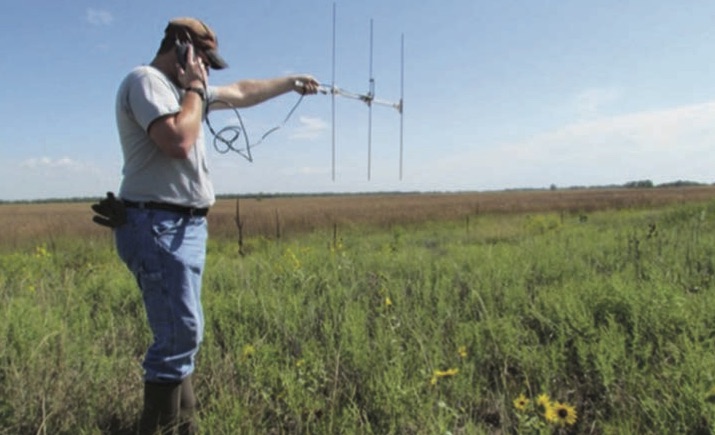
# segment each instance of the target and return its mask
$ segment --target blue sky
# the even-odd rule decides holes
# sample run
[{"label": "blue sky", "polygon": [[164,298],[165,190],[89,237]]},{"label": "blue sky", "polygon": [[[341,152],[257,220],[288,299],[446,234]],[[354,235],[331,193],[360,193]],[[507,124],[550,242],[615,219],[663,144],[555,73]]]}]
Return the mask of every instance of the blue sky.
[{"label": "blue sky", "polygon": [[[368,91],[370,18],[374,23],[374,74],[377,98],[397,101],[400,90],[400,34],[405,33],[405,92],[403,177],[399,178],[399,115],[391,108],[374,106],[370,181],[367,176],[367,107],[359,101],[337,98],[336,178],[332,179],[330,96],[306,97],[287,124],[253,151],[254,161],[210,151],[211,169],[217,193],[420,191],[496,190],[509,188],[617,184],[646,178],[658,183],[682,179],[708,183],[715,181],[715,76],[711,73],[715,50],[715,1],[617,0],[585,1],[367,0],[358,2],[337,1],[336,86],[361,94]],[[119,82],[132,67],[152,60],[168,19],[179,16],[195,16],[206,21],[219,34],[220,50],[232,67],[210,75],[211,84],[224,84],[243,78],[271,77],[294,72],[309,72],[328,85],[331,80],[332,1],[313,0],[215,1],[26,1],[8,2],[3,8],[0,104],[0,200],[101,196],[107,190],[117,190],[121,177],[121,155],[114,120],[114,97]],[[241,112],[249,137],[254,143],[267,130],[280,123],[298,98],[291,94]],[[217,128],[233,121],[223,113],[210,118]]]}]

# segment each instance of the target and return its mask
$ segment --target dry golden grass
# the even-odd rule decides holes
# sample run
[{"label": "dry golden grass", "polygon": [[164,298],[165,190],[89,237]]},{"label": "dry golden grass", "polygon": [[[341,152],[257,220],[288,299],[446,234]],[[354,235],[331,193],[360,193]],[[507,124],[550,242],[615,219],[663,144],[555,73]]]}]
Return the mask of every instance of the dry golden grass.
[{"label": "dry golden grass", "polygon": [[[274,237],[279,233],[283,235],[329,227],[362,224],[383,227],[427,221],[456,220],[483,214],[559,211],[578,214],[583,214],[598,210],[638,207],[652,207],[675,203],[707,201],[715,198],[715,187],[700,187],[649,189],[621,189],[542,191],[514,191],[430,194],[333,196],[256,199],[240,199],[240,214],[246,236],[260,235]],[[217,235],[235,236],[237,232],[235,224],[236,200],[220,200],[210,213],[211,233]]]},{"label": "dry golden grass", "polygon": [[[610,189],[515,191],[429,194],[403,194],[242,198],[239,203],[245,237],[260,236],[270,237],[295,235],[303,232],[336,226],[365,225],[383,227],[427,221],[456,220],[481,214],[559,211],[575,214],[584,214],[598,210],[638,207],[654,207],[677,203],[709,201],[715,198],[715,186],[636,189]],[[49,243],[58,238],[109,238],[110,232],[91,222],[92,213],[88,203],[72,203],[0,204],[0,225],[7,230],[0,233],[0,248],[11,249],[29,244]],[[212,236],[236,238],[237,232],[235,220],[237,203],[235,199],[220,199],[209,214],[209,224]]]}]

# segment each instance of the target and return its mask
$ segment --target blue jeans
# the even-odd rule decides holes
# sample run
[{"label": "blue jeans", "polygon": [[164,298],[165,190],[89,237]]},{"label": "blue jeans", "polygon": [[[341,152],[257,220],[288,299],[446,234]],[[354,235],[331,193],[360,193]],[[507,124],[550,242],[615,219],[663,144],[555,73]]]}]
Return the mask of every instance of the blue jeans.
[{"label": "blue jeans", "polygon": [[197,353],[203,337],[204,320],[200,298],[202,274],[206,257],[207,223],[205,217],[193,217],[168,211],[128,208],[128,222],[115,230],[115,241],[119,256],[134,275],[142,293],[149,325],[153,334],[153,342],[146,353],[143,365],[145,372],[144,379],[148,382],[178,382],[193,372]]}]

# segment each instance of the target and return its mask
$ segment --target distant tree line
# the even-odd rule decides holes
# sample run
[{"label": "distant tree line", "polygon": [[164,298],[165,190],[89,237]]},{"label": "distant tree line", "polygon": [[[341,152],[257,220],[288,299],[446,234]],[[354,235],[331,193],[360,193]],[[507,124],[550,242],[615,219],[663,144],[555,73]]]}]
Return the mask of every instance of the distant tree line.
[{"label": "distant tree line", "polygon": [[[691,187],[715,185],[715,184],[710,184],[684,180],[679,180],[671,182],[656,184],[649,180],[633,180],[620,185],[610,185],[588,186],[571,186],[565,189],[571,190],[600,189],[611,189],[624,188],[633,189],[635,188],[639,189],[660,188],[674,188]],[[549,190],[557,190],[556,185],[552,184]]]}]

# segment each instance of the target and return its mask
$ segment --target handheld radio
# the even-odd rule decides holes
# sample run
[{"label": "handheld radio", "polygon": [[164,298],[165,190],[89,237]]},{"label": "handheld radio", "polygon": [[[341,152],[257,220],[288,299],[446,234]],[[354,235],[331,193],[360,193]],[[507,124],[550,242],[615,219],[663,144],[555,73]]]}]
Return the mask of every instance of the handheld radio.
[{"label": "handheld radio", "polygon": [[193,45],[192,39],[189,33],[185,31],[185,40],[181,41],[177,35],[175,42],[176,46],[176,53],[178,62],[181,67],[185,69],[188,59],[188,51],[189,45]]}]

